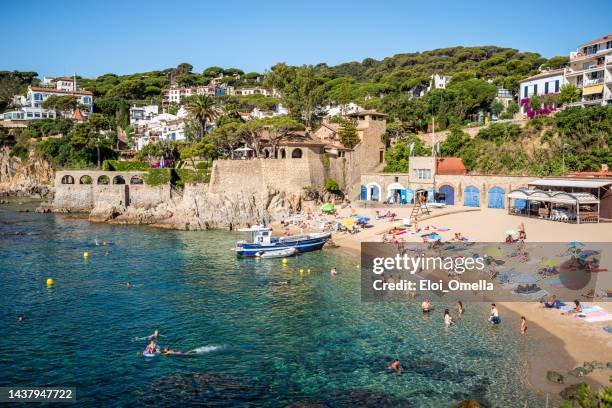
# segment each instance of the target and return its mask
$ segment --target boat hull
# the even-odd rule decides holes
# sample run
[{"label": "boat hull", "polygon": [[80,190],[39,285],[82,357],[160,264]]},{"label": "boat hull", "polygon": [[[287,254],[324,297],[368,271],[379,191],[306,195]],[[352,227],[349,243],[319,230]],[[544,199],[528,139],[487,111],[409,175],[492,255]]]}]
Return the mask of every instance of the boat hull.
[{"label": "boat hull", "polygon": [[236,255],[242,257],[255,257],[260,251],[267,252],[291,248],[295,248],[297,253],[310,252],[310,251],[321,250],[325,243],[330,238],[329,234],[324,236],[304,239],[293,241],[289,239],[264,245],[255,243],[240,242],[236,247]]}]

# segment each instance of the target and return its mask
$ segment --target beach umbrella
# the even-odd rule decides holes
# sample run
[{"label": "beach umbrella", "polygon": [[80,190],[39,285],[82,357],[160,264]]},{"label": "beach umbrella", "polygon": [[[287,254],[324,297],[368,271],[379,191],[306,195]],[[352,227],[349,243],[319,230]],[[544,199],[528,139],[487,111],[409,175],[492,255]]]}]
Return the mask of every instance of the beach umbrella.
[{"label": "beach umbrella", "polygon": [[333,204],[329,203],[322,205],[321,210],[324,212],[331,212],[335,211],[335,207]]},{"label": "beach umbrella", "polygon": [[366,223],[371,219],[367,217],[359,217],[358,219],[357,217],[357,222],[360,223]]},{"label": "beach umbrella", "polygon": [[554,267],[558,266],[558,264],[556,261],[549,259],[544,259],[544,258],[540,260],[540,264],[543,266],[547,266]]},{"label": "beach umbrella", "polygon": [[342,224],[347,227],[353,226],[355,222],[353,219],[347,219],[342,221]]},{"label": "beach umbrella", "polygon": [[499,258],[503,256],[502,252],[499,248],[495,247],[487,247],[486,249],[485,247],[484,254],[487,256],[493,258]]},{"label": "beach umbrella", "polygon": [[512,235],[510,236],[518,235],[518,232],[515,230],[509,229],[511,230],[506,230],[505,233],[507,235]]},{"label": "beach umbrella", "polygon": [[567,244],[568,246],[573,247],[584,247],[585,245],[583,243],[579,242],[571,242]]},{"label": "beach umbrella", "polygon": [[435,240],[441,240],[442,238],[439,234],[433,233],[432,233],[428,235],[430,239]]}]

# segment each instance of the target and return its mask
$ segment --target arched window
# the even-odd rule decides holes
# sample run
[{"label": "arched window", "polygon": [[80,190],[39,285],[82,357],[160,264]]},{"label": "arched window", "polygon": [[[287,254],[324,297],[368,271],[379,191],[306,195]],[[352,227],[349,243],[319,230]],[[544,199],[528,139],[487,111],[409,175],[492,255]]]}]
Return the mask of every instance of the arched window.
[{"label": "arched window", "polygon": [[80,178],[79,183],[82,184],[92,184],[92,179],[91,177],[87,175],[84,175]]},{"label": "arched window", "polygon": [[286,157],[286,151],[284,148],[280,150],[281,155],[281,159],[285,159]]},{"label": "arched window", "polygon": [[62,177],[61,182],[63,184],[74,184],[74,178],[70,175],[66,175]]},{"label": "arched window", "polygon": [[103,185],[108,185],[110,182],[109,177],[105,175],[103,175],[99,177],[97,183],[98,185],[102,184]]},{"label": "arched window", "polygon": [[125,184],[125,180],[122,176],[118,175],[113,178],[113,184],[118,184],[120,185]]},{"label": "arched window", "polygon": [[144,184],[143,179],[139,176],[132,176],[130,180],[130,184]]},{"label": "arched window", "polygon": [[294,148],[292,152],[292,158],[302,158],[302,150],[299,148]]}]

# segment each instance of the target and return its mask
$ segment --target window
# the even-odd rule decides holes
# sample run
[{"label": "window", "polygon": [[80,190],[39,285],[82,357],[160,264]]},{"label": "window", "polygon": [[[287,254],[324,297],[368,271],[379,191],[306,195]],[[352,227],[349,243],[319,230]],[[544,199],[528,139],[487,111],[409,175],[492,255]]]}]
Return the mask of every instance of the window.
[{"label": "window", "polygon": [[608,41],[606,43],[606,49],[612,49],[612,40]]},{"label": "window", "polygon": [[547,94],[548,94],[549,90],[549,84],[547,81],[545,84],[545,88],[544,93]]},{"label": "window", "polygon": [[557,80],[555,82],[555,93],[558,93],[559,91],[559,82],[561,81]]},{"label": "window", "polygon": [[534,84],[534,90],[533,94],[536,95],[537,95],[538,89],[538,85],[536,84]]},{"label": "window", "polygon": [[35,93],[34,96],[34,100],[38,100],[37,101],[43,100],[43,98],[42,94],[39,93]]},{"label": "window", "polygon": [[528,86],[524,86],[524,98],[527,98],[528,96]]},{"label": "window", "polygon": [[395,176],[397,177],[394,177],[394,181],[397,182],[399,182],[399,177]]}]

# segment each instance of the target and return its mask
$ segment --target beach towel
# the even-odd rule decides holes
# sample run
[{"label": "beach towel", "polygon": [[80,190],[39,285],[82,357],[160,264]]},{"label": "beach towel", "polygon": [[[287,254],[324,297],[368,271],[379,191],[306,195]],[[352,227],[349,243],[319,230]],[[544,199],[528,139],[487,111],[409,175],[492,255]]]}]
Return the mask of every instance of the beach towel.
[{"label": "beach towel", "polygon": [[442,232],[446,231],[450,231],[450,228],[442,227],[441,228],[437,228],[437,231],[442,231]]},{"label": "beach towel", "polygon": [[[584,306],[583,304],[582,309],[582,314],[586,314],[594,312],[598,312],[604,310],[599,306]],[[574,305],[570,305],[561,309],[562,313],[567,313],[574,309],[575,307]]]},{"label": "beach towel", "polygon": [[586,269],[585,271],[587,272],[594,273],[608,272],[608,269]]},{"label": "beach towel", "polygon": [[606,314],[599,314],[593,316],[589,315],[581,320],[583,320],[590,323],[597,322],[603,322],[612,320],[612,314],[610,314],[606,312],[603,312]]}]

